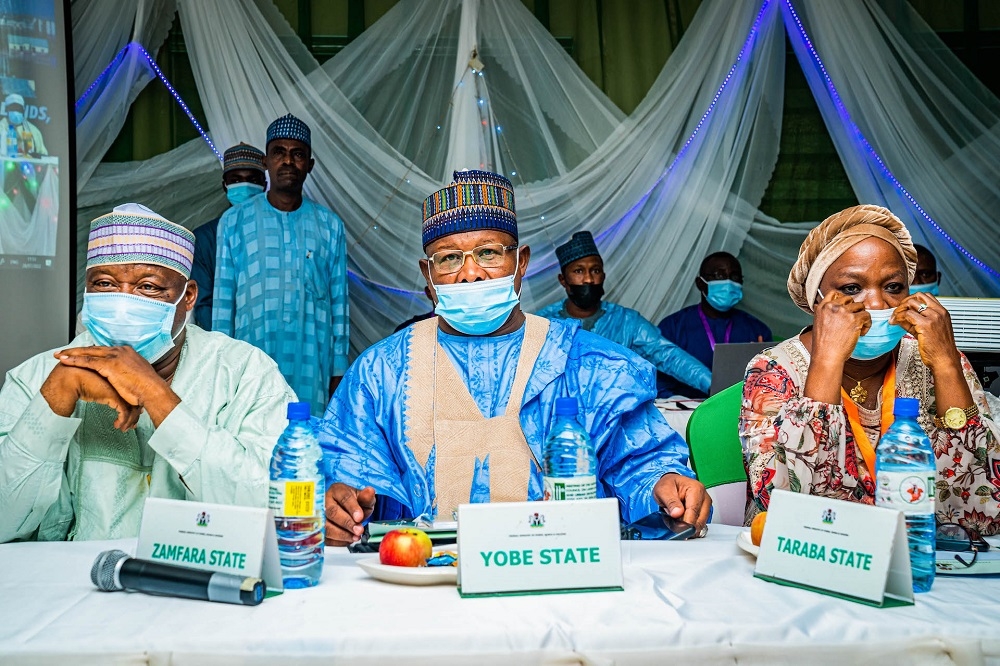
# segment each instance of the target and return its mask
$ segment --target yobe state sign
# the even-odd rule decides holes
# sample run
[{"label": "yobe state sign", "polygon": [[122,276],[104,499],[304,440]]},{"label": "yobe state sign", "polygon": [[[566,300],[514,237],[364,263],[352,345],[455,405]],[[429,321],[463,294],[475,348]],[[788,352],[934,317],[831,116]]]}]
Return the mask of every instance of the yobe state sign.
[{"label": "yobe state sign", "polygon": [[560,591],[623,590],[618,500],[614,499],[587,500],[459,505],[458,513],[459,589],[462,596],[470,596]]}]

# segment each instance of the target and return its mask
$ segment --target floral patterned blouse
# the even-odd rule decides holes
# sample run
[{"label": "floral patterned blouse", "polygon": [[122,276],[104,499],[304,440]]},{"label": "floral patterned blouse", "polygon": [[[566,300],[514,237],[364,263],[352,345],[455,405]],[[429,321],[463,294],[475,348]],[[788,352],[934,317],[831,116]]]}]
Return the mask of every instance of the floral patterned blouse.
[{"label": "floral patterned blouse", "polygon": [[[874,504],[875,486],[872,473],[866,468],[841,404],[822,403],[802,396],[809,367],[809,354],[797,335],[756,356],[747,367],[739,427],[749,481],[746,525],[758,513],[767,509],[771,491],[775,488],[870,504]],[[1000,534],[1000,429],[991,416],[982,388],[964,354],[961,359],[965,376],[980,414],[969,420],[962,430],[939,429],[932,424],[936,413],[933,378],[930,369],[921,362],[916,339],[908,335],[901,342],[897,364],[896,397],[916,397],[922,405],[918,421],[933,443],[937,461],[936,516],[940,522],[957,522],[985,536]],[[874,447],[880,435],[878,409],[872,411],[859,409],[861,424]]]}]

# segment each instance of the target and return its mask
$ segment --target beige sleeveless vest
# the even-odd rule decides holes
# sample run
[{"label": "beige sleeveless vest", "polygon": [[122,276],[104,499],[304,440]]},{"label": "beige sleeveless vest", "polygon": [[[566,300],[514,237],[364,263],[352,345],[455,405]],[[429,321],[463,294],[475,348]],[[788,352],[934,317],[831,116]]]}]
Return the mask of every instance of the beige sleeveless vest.
[{"label": "beige sleeveless vest", "polygon": [[469,503],[475,460],[484,461],[489,454],[490,501],[527,501],[531,466],[540,467],[525,439],[518,419],[526,385],[548,331],[548,319],[526,314],[525,331],[511,392],[504,415],[491,418],[484,417],[447,354],[437,341],[438,322],[435,317],[412,325],[409,355],[409,384],[406,397],[406,429],[409,445],[417,460],[425,469],[432,448],[437,444],[434,485],[438,520],[450,521],[459,504]]}]

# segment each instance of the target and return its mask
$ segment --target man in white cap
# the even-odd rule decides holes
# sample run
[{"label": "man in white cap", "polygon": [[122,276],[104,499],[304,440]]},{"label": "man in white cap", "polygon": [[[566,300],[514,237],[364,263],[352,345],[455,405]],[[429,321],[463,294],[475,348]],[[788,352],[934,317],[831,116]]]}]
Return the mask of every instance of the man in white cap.
[{"label": "man in white cap", "polygon": [[285,405],[295,398],[273,361],[257,348],[187,323],[197,298],[197,284],[189,279],[194,246],[194,234],[138,204],[127,204],[93,221],[89,235],[82,320],[86,329],[65,348],[37,354],[9,372],[0,392],[0,543],[15,540],[111,539],[137,536],[145,498],[150,496],[262,507],[267,503],[269,454],[285,425]]},{"label": "man in white cap", "polygon": [[48,155],[40,129],[26,119],[24,98],[18,94],[10,94],[5,97],[3,115],[0,119],[0,138],[3,142],[3,155],[8,156],[41,156]]}]

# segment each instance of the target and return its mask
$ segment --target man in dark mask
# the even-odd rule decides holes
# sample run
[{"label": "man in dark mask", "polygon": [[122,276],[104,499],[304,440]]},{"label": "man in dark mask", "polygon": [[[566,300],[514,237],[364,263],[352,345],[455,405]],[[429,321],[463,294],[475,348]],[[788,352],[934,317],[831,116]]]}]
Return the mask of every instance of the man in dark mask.
[{"label": "man in dark mask", "polygon": [[636,311],[608,301],[603,301],[605,277],[603,262],[590,231],[581,231],[574,234],[570,241],[555,249],[561,270],[558,280],[567,292],[567,299],[544,308],[536,314],[551,319],[579,319],[583,328],[630,349],[654,365],[658,370],[707,393],[711,379],[711,373],[705,365],[661,335],[657,328]]}]

